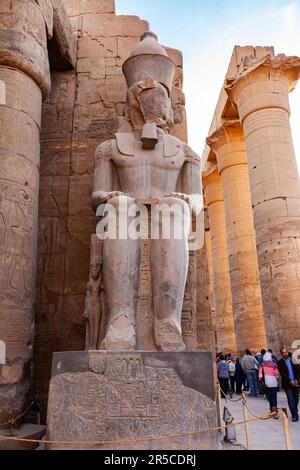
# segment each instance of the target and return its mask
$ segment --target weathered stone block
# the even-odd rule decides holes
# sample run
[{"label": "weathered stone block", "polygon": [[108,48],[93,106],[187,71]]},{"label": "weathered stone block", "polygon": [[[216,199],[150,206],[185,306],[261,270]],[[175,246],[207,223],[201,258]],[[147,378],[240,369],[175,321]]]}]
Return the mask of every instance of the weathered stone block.
[{"label": "weathered stone block", "polygon": [[173,48],[167,47],[165,47],[166,51],[167,51],[168,55],[175,64],[177,67],[181,67],[182,69],[183,63],[183,55],[181,51]]},{"label": "weathered stone block", "polygon": [[[54,353],[48,408],[48,426],[47,437],[51,440],[84,442],[80,446],[51,445],[50,449],[78,448],[83,449],[166,449],[218,449],[217,433],[202,434],[201,430],[216,427],[216,407],[214,387],[212,354],[208,353],[158,353],[136,352],[106,352]],[[88,441],[99,442],[95,445],[89,445]],[[108,444],[117,440],[121,443]]]},{"label": "weathered stone block", "polygon": [[115,13],[115,0],[79,0],[79,13],[82,14],[96,14],[111,13]]},{"label": "weathered stone block", "polygon": [[79,3],[80,5],[80,0],[64,0],[64,5],[67,13],[69,17],[74,17],[79,15],[80,8]]},{"label": "weathered stone block", "polygon": [[149,29],[149,22],[141,20],[136,16],[115,16],[108,14],[94,15],[88,14],[82,17],[82,30],[83,34],[87,34],[94,37],[111,36],[135,37],[140,36]]}]

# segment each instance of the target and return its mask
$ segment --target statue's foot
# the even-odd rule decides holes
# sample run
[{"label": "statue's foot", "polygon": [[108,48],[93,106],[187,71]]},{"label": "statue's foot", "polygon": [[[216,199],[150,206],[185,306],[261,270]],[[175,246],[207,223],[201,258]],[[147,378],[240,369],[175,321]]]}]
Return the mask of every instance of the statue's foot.
[{"label": "statue's foot", "polygon": [[136,337],[134,329],[130,328],[119,330],[113,329],[115,328],[110,328],[100,346],[101,350],[127,350],[125,351],[132,350],[136,350]]},{"label": "statue's foot", "polygon": [[185,351],[186,347],[183,341],[181,333],[176,325],[172,321],[162,322],[158,321],[155,326],[156,334],[155,333],[156,339],[156,345],[160,351],[169,352],[180,352]]}]

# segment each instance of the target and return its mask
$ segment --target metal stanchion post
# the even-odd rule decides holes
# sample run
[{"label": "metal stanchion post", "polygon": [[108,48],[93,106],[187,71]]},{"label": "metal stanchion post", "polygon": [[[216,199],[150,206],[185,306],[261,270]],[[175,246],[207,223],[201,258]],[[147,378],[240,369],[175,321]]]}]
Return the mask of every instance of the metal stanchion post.
[{"label": "metal stanchion post", "polygon": [[289,428],[289,424],[287,416],[284,410],[282,409],[281,408],[280,412],[282,419],[284,431],[285,439],[287,450],[292,450],[292,443]]},{"label": "metal stanchion post", "polygon": [[[218,422],[218,426],[221,427],[222,425],[222,417],[223,413],[222,408],[221,391],[221,388],[219,383],[217,383],[217,405],[219,409]],[[220,428],[219,433],[222,434],[222,430]]]},{"label": "metal stanchion post", "polygon": [[242,396],[243,400],[242,399],[243,405],[243,409],[245,424],[246,443],[247,448],[249,451],[251,447],[250,442],[250,437],[248,421],[248,411],[245,405],[246,397],[245,399],[245,394],[246,393],[242,392]]}]

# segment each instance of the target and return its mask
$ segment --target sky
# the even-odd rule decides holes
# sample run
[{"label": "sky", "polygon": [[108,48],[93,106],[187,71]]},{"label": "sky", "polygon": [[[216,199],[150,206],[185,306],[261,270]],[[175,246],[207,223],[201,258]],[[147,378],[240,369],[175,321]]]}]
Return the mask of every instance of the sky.
[{"label": "sky", "polygon": [[[149,21],[151,30],[159,36],[159,43],[182,50],[184,59],[184,88],[188,118],[189,142],[193,149],[202,155],[213,115],[232,53],[234,45],[275,46],[275,53],[284,53],[288,55],[300,55],[300,0],[184,0],[116,0],[117,14],[125,14],[136,15]],[[298,164],[300,170],[300,84],[290,96],[292,116],[291,123]]]}]

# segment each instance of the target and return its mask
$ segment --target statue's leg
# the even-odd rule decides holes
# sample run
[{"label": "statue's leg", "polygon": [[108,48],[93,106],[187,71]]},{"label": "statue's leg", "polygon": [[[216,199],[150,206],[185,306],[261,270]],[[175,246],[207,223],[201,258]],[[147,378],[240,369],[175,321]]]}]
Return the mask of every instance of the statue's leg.
[{"label": "statue's leg", "polygon": [[[120,239],[118,236],[117,239],[107,239],[104,241],[103,254],[103,275],[105,302],[107,314],[106,336],[101,344],[101,349],[114,350],[134,350],[136,347],[136,309],[138,296],[140,257],[140,240],[126,239]],[[115,208],[116,214],[116,221],[117,235],[120,229],[124,231],[124,227],[120,227],[119,219],[120,209],[119,203],[121,198],[124,205],[125,199],[129,209],[135,203],[134,199],[122,197],[123,198],[116,197],[109,201],[109,204]],[[134,222],[134,216],[127,219],[123,218],[123,224],[128,224]]]},{"label": "statue's leg", "polygon": [[[172,198],[166,198],[161,201],[159,209],[164,216],[158,217],[157,209],[155,209],[155,216],[152,211],[152,233],[157,236],[159,232],[159,239],[152,240],[152,275],[153,297],[155,340],[158,349],[164,351],[183,351],[185,347],[182,337],[181,317],[188,271],[189,256],[188,249],[188,231],[184,229],[184,225],[182,219],[183,215],[187,216],[189,213],[188,205],[183,201]],[[171,230],[170,236],[162,230],[167,228],[169,222]],[[168,209],[174,208],[175,213],[168,211]],[[187,227],[187,219],[185,219],[185,227]],[[174,236],[173,228],[177,229]],[[164,235],[167,239],[162,239]]]},{"label": "statue's leg", "polygon": [[90,349],[97,350],[98,346],[100,330],[101,314],[101,301],[100,297],[94,299],[94,315],[93,319],[92,338],[92,348]]}]

